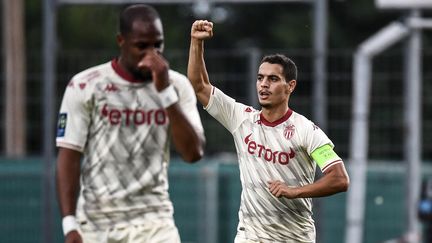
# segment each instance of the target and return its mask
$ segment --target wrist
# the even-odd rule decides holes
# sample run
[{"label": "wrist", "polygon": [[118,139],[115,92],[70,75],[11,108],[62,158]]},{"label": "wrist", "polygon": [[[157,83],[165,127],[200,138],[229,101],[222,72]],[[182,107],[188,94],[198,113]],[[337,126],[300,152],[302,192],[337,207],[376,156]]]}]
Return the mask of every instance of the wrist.
[{"label": "wrist", "polygon": [[205,42],[203,41],[205,40],[194,37],[191,37],[191,43],[192,45],[196,45],[200,46]]},{"label": "wrist", "polygon": [[163,108],[167,108],[177,102],[178,102],[179,98],[176,91],[175,90],[173,85],[171,83],[170,85],[158,93],[159,98],[162,106]]},{"label": "wrist", "polygon": [[72,231],[78,230],[78,224],[75,216],[73,215],[68,215],[64,217],[63,216],[62,223],[62,227],[64,236],[65,236]]}]

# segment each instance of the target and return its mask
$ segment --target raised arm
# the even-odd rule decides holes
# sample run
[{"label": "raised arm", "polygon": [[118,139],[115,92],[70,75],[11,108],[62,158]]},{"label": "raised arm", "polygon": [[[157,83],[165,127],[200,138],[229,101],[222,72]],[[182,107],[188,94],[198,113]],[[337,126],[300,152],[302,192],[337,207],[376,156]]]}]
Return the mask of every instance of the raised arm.
[{"label": "raised arm", "polygon": [[213,23],[205,20],[198,20],[193,23],[191,30],[191,39],[189,56],[188,69],[187,73],[193,87],[195,91],[197,98],[203,106],[207,106],[210,96],[212,87],[210,83],[204,60],[204,40],[213,37]]}]

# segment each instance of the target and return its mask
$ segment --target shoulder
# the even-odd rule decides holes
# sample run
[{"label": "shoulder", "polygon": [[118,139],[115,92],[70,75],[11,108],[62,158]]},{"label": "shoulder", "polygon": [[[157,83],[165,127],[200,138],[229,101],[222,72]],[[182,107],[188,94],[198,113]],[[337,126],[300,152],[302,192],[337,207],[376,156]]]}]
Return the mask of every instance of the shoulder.
[{"label": "shoulder", "polygon": [[107,62],[109,63],[104,63],[99,65],[88,68],[80,72],[73,76],[72,80],[83,81],[84,81],[88,82],[111,74],[112,72],[111,62]]},{"label": "shoulder", "polygon": [[290,118],[290,119],[298,129],[302,129],[309,130],[309,129],[316,130],[318,127],[314,124],[315,123],[305,116],[294,111],[293,112]]},{"label": "shoulder", "polygon": [[106,63],[91,67],[80,72],[74,75],[69,82],[69,83],[66,88],[75,88],[78,90],[84,90],[82,91],[89,90],[90,86],[94,87],[96,83],[98,83],[102,81],[103,80],[107,80],[106,77],[108,76],[112,76],[114,72],[113,70],[110,62]]},{"label": "shoulder", "polygon": [[183,74],[174,70],[170,69],[169,72],[169,78],[172,82],[172,83],[176,85],[178,84],[182,85],[188,83],[186,84],[190,84],[190,83],[187,77]]},{"label": "shoulder", "polygon": [[240,107],[245,115],[253,117],[260,116],[260,111],[251,106],[246,105],[242,103],[238,103]]},{"label": "shoulder", "polygon": [[112,75],[113,71],[110,63],[104,63],[84,70],[74,75],[67,85],[65,92],[65,96],[70,98],[66,99],[88,99],[91,95],[96,85],[104,80],[107,80],[106,76]]},{"label": "shoulder", "polygon": [[173,70],[169,70],[169,77],[170,81],[174,86],[181,96],[194,97],[195,97],[193,88],[189,80],[185,75]]}]

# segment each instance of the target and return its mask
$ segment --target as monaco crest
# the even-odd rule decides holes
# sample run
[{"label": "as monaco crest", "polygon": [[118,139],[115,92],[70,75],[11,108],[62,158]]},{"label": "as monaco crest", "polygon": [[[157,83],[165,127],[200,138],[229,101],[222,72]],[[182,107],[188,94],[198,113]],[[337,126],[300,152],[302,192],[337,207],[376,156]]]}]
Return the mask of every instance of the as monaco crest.
[{"label": "as monaco crest", "polygon": [[289,140],[290,139],[293,137],[295,130],[295,126],[293,125],[289,125],[285,127],[284,132],[283,134],[285,138]]}]

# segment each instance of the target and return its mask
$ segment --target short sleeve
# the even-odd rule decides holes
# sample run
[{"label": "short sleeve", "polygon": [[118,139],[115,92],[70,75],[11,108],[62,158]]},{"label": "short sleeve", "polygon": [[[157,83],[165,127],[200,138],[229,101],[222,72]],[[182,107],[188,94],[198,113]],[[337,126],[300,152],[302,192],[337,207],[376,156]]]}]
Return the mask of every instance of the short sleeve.
[{"label": "short sleeve", "polygon": [[237,102],[232,98],[223,93],[222,91],[215,87],[212,87],[212,90],[209,102],[204,109],[219,122],[229,131],[233,133],[247,117],[243,116],[244,112],[243,111],[248,107],[243,104]]},{"label": "short sleeve", "polygon": [[204,131],[203,127],[198,110],[197,105],[197,101],[195,93],[192,86],[187,78],[183,75],[174,71],[171,71],[170,74],[173,81],[173,85],[174,85],[178,93],[179,97],[179,104],[181,108],[185,115],[191,123],[194,128],[199,134],[204,139]]},{"label": "short sleeve", "polygon": [[329,144],[333,149],[334,145],[332,142],[324,132],[316,125],[311,121],[306,119],[304,126],[303,146],[305,147],[308,154],[311,155],[312,152],[316,149],[326,144]]},{"label": "short sleeve", "polygon": [[57,130],[56,143],[58,147],[64,147],[73,149],[82,152],[86,142],[90,120],[91,113],[86,98],[85,90],[81,89],[73,79],[66,88],[62,101],[60,110],[58,115]]}]

